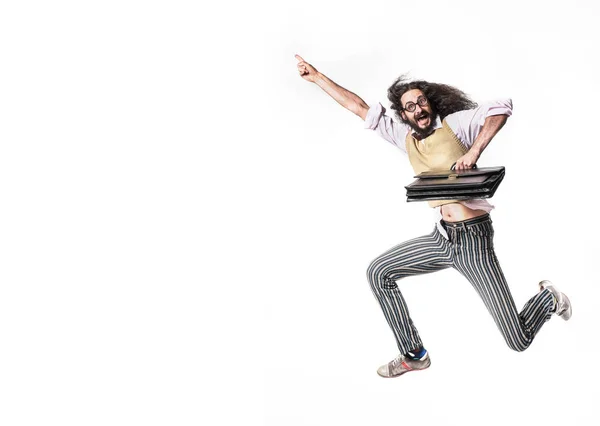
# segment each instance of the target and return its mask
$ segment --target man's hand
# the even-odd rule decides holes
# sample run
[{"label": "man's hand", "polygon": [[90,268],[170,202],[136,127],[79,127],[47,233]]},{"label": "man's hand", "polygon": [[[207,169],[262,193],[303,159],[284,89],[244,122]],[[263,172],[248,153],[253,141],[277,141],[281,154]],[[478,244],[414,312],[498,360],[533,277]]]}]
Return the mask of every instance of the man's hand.
[{"label": "man's hand", "polygon": [[329,95],[338,103],[364,120],[366,118],[369,107],[359,96],[338,85],[326,76],[318,71],[311,65],[304,60],[301,56],[295,54],[295,58],[299,61],[297,65],[300,76],[307,81],[315,83]]},{"label": "man's hand", "polygon": [[314,83],[318,73],[316,69],[311,65],[305,61],[302,57],[296,54],[295,58],[299,61],[297,65],[299,73],[302,78],[306,80]]},{"label": "man's hand", "polygon": [[455,166],[455,170],[464,170],[471,169],[476,163],[480,155],[472,149],[457,160]]}]

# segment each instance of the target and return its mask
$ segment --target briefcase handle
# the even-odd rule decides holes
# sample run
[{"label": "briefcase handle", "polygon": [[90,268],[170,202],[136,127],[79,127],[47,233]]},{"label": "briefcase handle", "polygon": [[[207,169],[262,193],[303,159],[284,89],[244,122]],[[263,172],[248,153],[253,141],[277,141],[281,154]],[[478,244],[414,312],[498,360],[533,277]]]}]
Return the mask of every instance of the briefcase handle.
[{"label": "briefcase handle", "polygon": [[[455,169],[456,163],[457,162],[453,163],[450,169],[452,171],[456,170]],[[475,164],[470,168],[472,169],[476,169],[477,167],[477,165]]]}]

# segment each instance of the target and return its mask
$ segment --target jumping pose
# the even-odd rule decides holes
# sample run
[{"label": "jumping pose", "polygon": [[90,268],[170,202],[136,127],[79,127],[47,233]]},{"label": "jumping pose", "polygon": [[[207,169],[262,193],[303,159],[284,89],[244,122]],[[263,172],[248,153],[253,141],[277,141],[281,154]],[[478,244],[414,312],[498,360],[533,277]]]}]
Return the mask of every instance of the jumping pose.
[{"label": "jumping pose", "polygon": [[[397,377],[409,371],[429,368],[431,361],[417,330],[410,317],[408,308],[396,281],[409,276],[429,273],[448,268],[455,268],[472,284],[482,299],[509,347],[517,352],[527,349],[542,326],[554,313],[566,321],[572,316],[570,300],[547,280],[539,282],[540,291],[527,302],[521,312],[518,312],[494,251],[492,221],[489,214],[493,207],[486,199],[472,200],[436,200],[428,203],[436,211],[436,225],[431,233],[402,243],[379,256],[369,266],[367,274],[370,285],[396,340],[400,353],[397,357],[377,370],[381,377]],[[369,106],[360,97],[338,85],[297,55],[299,75],[305,80],[316,84],[340,104],[364,120],[366,128],[374,130],[382,137],[406,153],[416,174],[430,170],[449,170],[454,163],[457,170],[469,169],[475,165],[481,154],[512,113],[512,103],[509,98],[479,106],[461,91],[451,86],[419,80],[410,81],[404,77],[399,78],[388,88],[388,97],[399,123],[389,117],[381,104]]]}]

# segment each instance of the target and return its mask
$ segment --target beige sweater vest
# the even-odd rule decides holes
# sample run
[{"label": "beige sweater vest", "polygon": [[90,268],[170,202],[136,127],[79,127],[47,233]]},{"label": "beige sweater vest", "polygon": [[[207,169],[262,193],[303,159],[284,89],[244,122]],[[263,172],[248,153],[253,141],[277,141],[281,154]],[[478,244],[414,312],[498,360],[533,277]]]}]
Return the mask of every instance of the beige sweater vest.
[{"label": "beige sweater vest", "polygon": [[[410,131],[406,138],[406,148],[410,162],[416,175],[426,171],[437,170],[450,170],[451,166],[462,156],[467,153],[467,149],[460,141],[444,120],[441,128],[436,129],[431,135],[420,141],[413,137]],[[437,200],[428,202],[431,207],[437,207],[446,204],[458,202],[457,200]]]}]

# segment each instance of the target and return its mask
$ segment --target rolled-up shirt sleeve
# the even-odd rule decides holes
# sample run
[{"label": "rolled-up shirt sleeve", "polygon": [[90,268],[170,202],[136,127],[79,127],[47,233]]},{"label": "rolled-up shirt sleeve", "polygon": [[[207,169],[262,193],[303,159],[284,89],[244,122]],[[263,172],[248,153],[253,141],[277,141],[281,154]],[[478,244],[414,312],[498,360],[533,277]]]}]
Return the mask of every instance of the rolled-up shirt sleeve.
[{"label": "rolled-up shirt sleeve", "polygon": [[373,130],[380,136],[397,147],[405,153],[406,153],[405,140],[408,133],[408,127],[401,123],[395,122],[392,118],[385,114],[386,110],[379,102],[377,104],[370,106],[365,121],[365,129]]},{"label": "rolled-up shirt sleeve", "polygon": [[507,98],[485,103],[475,109],[460,111],[446,117],[446,121],[449,126],[468,149],[471,147],[484,124],[486,118],[490,116],[501,115],[511,116],[513,107],[511,99]]}]

